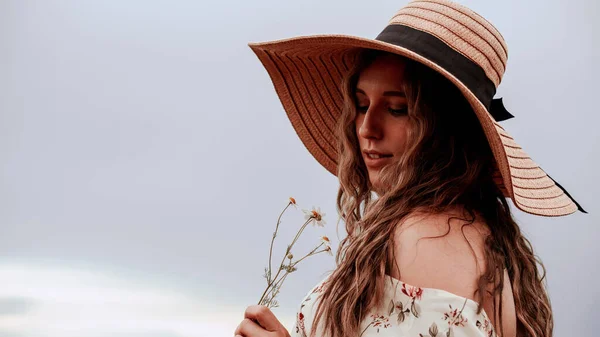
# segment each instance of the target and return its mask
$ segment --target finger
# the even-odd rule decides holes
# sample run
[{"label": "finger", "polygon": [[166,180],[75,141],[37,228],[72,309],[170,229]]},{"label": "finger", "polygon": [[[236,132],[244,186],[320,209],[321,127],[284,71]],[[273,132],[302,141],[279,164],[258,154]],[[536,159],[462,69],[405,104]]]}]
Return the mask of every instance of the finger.
[{"label": "finger", "polygon": [[254,305],[248,307],[245,312],[245,318],[256,320],[264,329],[271,332],[278,331],[285,328],[283,326],[269,308],[265,306],[261,305]]},{"label": "finger", "polygon": [[246,318],[239,324],[234,333],[235,336],[241,335],[247,337],[261,337],[265,335],[266,331],[260,326],[255,322],[250,319]]}]

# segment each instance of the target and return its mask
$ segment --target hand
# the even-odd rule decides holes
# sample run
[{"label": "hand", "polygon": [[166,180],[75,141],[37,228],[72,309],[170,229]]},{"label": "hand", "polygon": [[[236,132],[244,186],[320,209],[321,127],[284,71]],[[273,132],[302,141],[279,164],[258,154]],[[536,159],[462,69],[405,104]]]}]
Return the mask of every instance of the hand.
[{"label": "hand", "polygon": [[244,315],[244,320],[239,324],[234,333],[236,337],[240,336],[245,337],[290,337],[289,333],[272,312],[270,309],[262,305],[252,305],[247,308]]}]

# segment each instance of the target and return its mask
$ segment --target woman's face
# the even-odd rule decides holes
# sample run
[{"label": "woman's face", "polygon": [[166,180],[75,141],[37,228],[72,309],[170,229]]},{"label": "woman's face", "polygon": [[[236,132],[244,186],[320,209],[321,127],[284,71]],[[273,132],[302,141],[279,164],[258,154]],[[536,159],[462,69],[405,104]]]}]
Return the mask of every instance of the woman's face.
[{"label": "woman's face", "polygon": [[356,90],[357,114],[355,120],[356,132],[362,156],[368,171],[368,175],[372,186],[375,191],[380,190],[379,181],[379,172],[382,167],[399,160],[405,151],[408,125],[408,117],[407,100],[403,88],[403,83],[405,64],[401,58],[391,55],[386,55],[379,57],[359,74]]}]

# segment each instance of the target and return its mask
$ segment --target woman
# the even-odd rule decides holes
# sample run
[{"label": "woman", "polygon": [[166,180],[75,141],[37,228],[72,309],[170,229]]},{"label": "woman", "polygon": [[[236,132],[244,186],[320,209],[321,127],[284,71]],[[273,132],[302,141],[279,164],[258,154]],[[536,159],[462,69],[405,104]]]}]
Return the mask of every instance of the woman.
[{"label": "woman", "polygon": [[[340,180],[337,204],[349,235],[340,242],[336,270],[309,292],[300,305],[292,335],[300,336],[551,336],[553,327],[552,310],[535,255],[528,240],[522,235],[510,212],[506,196],[521,210],[541,216],[561,216],[582,210],[566,191],[539,168],[498,123],[511,116],[493,96],[505,70],[507,55],[506,46],[499,32],[487,21],[469,9],[445,0],[412,1],[400,10],[375,40],[343,36],[315,36],[251,45],[272,78],[276,90],[296,131],[313,156]],[[234,334],[248,337],[290,335],[268,308],[251,305]]]}]

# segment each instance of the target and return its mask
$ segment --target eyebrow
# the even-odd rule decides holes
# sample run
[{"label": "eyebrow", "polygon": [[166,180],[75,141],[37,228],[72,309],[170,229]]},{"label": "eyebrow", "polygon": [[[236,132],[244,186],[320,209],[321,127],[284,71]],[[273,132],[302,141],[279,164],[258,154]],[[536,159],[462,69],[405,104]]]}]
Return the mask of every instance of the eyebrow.
[{"label": "eyebrow", "polygon": [[[397,97],[401,97],[406,98],[406,94],[404,92],[398,91],[385,91],[383,94],[383,96],[388,97],[393,96]],[[360,93],[364,95],[366,95],[366,93],[362,90],[358,88],[356,88],[356,93]]]}]

